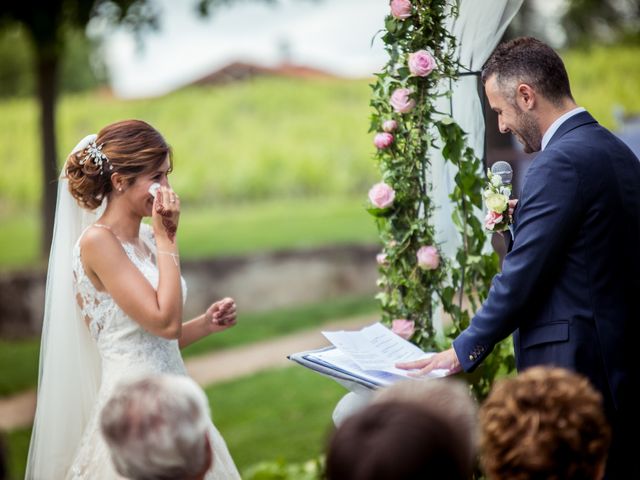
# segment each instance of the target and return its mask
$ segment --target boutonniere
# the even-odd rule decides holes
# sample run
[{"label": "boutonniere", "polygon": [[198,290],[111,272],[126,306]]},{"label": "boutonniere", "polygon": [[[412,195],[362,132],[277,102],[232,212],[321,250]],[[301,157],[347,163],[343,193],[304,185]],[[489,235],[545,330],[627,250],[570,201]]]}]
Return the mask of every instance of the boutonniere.
[{"label": "boutonniere", "polygon": [[488,211],[484,224],[485,229],[491,232],[501,232],[507,230],[512,221],[511,215],[509,213],[509,200],[511,193],[511,184],[503,185],[501,177],[488,170],[487,173],[488,177],[488,181],[483,191],[483,198]]}]

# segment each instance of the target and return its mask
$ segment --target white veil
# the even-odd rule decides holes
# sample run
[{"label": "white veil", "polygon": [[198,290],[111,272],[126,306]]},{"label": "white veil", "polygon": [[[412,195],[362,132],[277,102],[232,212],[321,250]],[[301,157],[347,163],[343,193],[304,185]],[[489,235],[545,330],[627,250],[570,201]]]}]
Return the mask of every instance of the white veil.
[{"label": "white veil", "polygon": [[[73,248],[84,229],[95,221],[104,209],[105,201],[101,207],[91,212],[80,207],[68,190],[64,166],[59,178],[53,239],[49,257],[39,368],[39,375],[36,411],[27,464],[26,479],[31,480],[63,479],[70,465],[95,402],[100,381],[100,360],[96,346],[82,318],[76,302],[73,285],[72,258]],[[81,140],[71,153],[82,150],[97,137],[94,133]]]}]

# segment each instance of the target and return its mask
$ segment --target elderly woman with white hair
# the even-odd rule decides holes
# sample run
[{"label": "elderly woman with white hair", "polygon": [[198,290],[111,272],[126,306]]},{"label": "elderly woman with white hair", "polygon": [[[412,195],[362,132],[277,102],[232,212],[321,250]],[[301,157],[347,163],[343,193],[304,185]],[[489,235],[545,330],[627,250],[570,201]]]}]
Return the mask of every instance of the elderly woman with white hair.
[{"label": "elderly woman with white hair", "polygon": [[101,431],[110,450],[113,464],[117,472],[124,477],[133,480],[199,480],[204,479],[213,462],[213,453],[209,436],[211,427],[207,398],[199,386],[190,377],[166,374],[133,379],[119,384],[104,407],[100,415]]}]

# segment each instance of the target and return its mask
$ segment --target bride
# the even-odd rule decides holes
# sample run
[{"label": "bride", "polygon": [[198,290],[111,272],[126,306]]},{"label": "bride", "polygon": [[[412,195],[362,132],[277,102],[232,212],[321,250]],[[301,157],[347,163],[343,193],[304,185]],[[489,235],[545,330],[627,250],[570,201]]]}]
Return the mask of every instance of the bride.
[{"label": "bride", "polygon": [[[82,140],[68,157],[60,177],[55,227],[49,265],[41,350],[37,406],[29,454],[26,479],[33,480],[86,479],[94,480],[119,478],[112,467],[107,448],[99,433],[98,415],[116,384],[129,375],[164,373],[186,374],[179,349],[209,334],[227,329],[236,323],[235,301],[228,298],[212,304],[201,316],[182,324],[182,309],[187,288],[181,276],[176,236],[180,213],[180,199],[170,187],[167,177],[172,168],[171,151],[162,136],[147,123],[135,119],[112,124]],[[215,461],[206,479],[232,479],[240,476],[222,438],[212,423],[210,433]],[[141,223],[142,218],[151,216],[151,226]]]}]

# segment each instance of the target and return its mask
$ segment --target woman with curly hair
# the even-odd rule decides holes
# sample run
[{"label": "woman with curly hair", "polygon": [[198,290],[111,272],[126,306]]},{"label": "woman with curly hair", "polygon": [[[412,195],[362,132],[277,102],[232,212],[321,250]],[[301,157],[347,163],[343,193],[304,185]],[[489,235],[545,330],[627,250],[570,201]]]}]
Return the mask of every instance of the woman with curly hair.
[{"label": "woman with curly hair", "polygon": [[481,462],[490,480],[599,480],[603,478],[611,434],[603,409],[601,394],[596,391],[585,377],[562,368],[541,366],[531,368],[516,376],[498,381],[479,410]]}]

